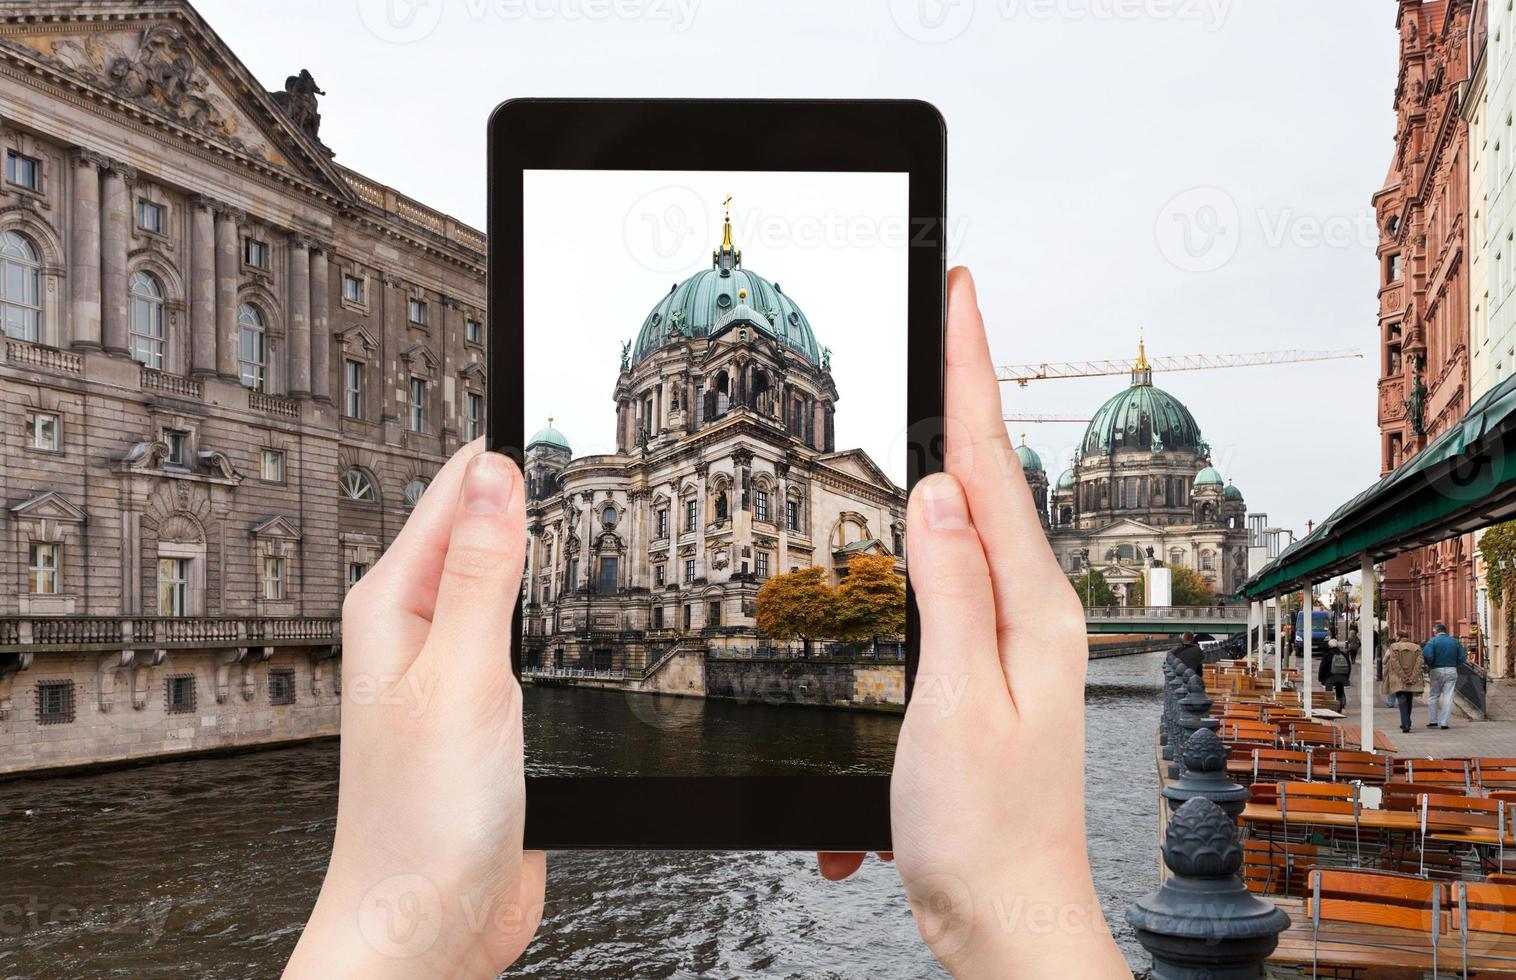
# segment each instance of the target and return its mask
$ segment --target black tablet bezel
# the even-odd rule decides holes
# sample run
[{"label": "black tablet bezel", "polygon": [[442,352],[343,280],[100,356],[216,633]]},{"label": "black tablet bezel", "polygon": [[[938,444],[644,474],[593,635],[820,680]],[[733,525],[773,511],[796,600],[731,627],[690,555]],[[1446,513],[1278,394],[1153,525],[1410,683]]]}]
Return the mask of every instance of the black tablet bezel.
[{"label": "black tablet bezel", "polygon": [[[522,463],[524,442],[523,363],[523,172],[531,169],[624,170],[872,172],[908,172],[911,239],[908,260],[907,486],[941,468],[945,305],[945,124],[934,106],[918,101],[740,100],[522,100],[505,101],[491,115],[488,127],[488,338],[487,443]],[[525,846],[531,848],[890,850],[888,776],[733,776],[729,777],[528,777]],[[914,683],[919,643],[917,611],[907,588],[907,700]],[[518,602],[512,636],[512,665],[519,678],[522,621]],[[765,134],[764,140],[734,139],[732,126]]]}]

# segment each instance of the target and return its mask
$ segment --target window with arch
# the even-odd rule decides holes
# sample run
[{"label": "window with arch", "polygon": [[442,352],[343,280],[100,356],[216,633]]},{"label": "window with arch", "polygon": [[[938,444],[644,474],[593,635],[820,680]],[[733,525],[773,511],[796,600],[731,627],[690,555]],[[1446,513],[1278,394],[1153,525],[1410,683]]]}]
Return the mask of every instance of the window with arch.
[{"label": "window with arch", "polygon": [[606,504],[601,512],[601,521],[603,526],[607,528],[611,528],[615,526],[617,522],[617,511],[613,504]]},{"label": "window with arch", "polygon": [[[419,477],[410,481],[404,488],[404,501],[408,507],[415,507],[421,500],[429,484],[425,479]],[[370,498],[354,498],[358,499],[372,499]]]},{"label": "window with arch", "polygon": [[377,498],[373,482],[366,472],[357,467],[350,467],[342,475],[339,482],[340,491],[344,497],[350,500],[365,502],[374,502]]},{"label": "window with arch", "polygon": [[150,273],[139,271],[133,274],[129,282],[129,350],[131,358],[146,367],[158,370],[163,369],[165,341],[164,294],[161,283]]},{"label": "window with arch", "polygon": [[1215,557],[1212,551],[1206,550],[1201,552],[1200,559],[1200,570],[1207,572],[1214,571]]},{"label": "window with arch", "polygon": [[266,387],[268,360],[268,343],[266,322],[260,308],[250,303],[244,303],[239,306],[237,315],[239,328],[238,359],[239,381],[245,386],[256,391],[264,391]]},{"label": "window with arch", "polygon": [[0,318],[3,322],[6,336],[34,343],[40,341],[41,323],[41,263],[37,249],[30,239],[18,232],[8,231],[0,235]]}]

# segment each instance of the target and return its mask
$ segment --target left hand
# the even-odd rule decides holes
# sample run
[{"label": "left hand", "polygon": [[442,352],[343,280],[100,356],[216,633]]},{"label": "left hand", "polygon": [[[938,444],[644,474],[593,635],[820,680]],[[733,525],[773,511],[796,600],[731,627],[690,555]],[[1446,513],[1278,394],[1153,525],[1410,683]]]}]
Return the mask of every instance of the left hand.
[{"label": "left hand", "polygon": [[344,656],[338,817],[332,856],[316,907],[285,972],[285,977],[495,977],[524,951],[541,920],[545,878],[544,855],[522,853],[525,805],[520,688],[510,668],[511,619],[519,591],[526,538],[521,474],[511,459],[483,451],[482,439],[463,448],[439,473],[383,558],[349,593],[343,609]]}]

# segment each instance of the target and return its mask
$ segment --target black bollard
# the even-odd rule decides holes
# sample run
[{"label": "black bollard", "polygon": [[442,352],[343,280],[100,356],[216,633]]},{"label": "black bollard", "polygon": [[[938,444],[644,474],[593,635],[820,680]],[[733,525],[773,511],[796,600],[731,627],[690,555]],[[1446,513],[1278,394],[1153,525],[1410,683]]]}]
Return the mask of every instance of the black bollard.
[{"label": "black bollard", "polygon": [[1172,873],[1157,891],[1141,899],[1125,915],[1142,945],[1154,957],[1153,980],[1251,980],[1264,976],[1263,965],[1290,921],[1283,911],[1250,893],[1237,875],[1244,856],[1231,818],[1209,799],[1195,798],[1184,803],[1169,820],[1163,852],[1164,861]]},{"label": "black bollard", "polygon": [[1182,754],[1184,773],[1178,780],[1163,789],[1162,793],[1172,813],[1192,798],[1205,798],[1216,804],[1234,820],[1241,814],[1250,796],[1250,790],[1230,780],[1226,773],[1227,748],[1211,728],[1199,728],[1186,738]]},{"label": "black bollard", "polygon": [[1176,747],[1169,770],[1170,779],[1181,777],[1184,768],[1181,762],[1183,748],[1190,734],[1201,728],[1217,729],[1220,721],[1207,716],[1213,703],[1206,693],[1203,680],[1191,671],[1188,679],[1187,690],[1178,703],[1178,714],[1175,727]]}]

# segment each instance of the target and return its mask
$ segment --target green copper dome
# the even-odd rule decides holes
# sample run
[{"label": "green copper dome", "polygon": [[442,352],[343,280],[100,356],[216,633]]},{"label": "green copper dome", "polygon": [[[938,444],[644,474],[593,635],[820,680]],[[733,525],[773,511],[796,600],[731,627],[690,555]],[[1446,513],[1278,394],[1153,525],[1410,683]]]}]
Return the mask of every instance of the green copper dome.
[{"label": "green copper dome", "polygon": [[1082,454],[1085,458],[1126,451],[1183,451],[1201,453],[1207,451],[1198,426],[1188,409],[1176,398],[1151,384],[1151,373],[1141,361],[1139,369],[1134,371],[1131,386],[1108,400],[1098,409],[1086,430],[1082,444]]},{"label": "green copper dome", "polygon": [[549,425],[535,433],[528,442],[526,448],[530,450],[538,445],[559,449],[571,453],[571,447],[563,434],[553,426],[549,419]]},{"label": "green copper dome", "polygon": [[1043,472],[1044,468],[1041,460],[1037,453],[1024,443],[1015,449],[1024,472]]},{"label": "green copper dome", "polygon": [[1243,501],[1243,495],[1239,488],[1229,483],[1225,488],[1223,492],[1224,499],[1231,501]]},{"label": "green copper dome", "polygon": [[1218,471],[1208,465],[1198,473],[1193,482],[1196,487],[1211,485],[1222,485],[1224,481],[1223,477]]},{"label": "green copper dome", "polygon": [[1072,468],[1067,468],[1059,477],[1057,483],[1057,489],[1061,490],[1072,489],[1074,485],[1074,472]]},{"label": "green copper dome", "polygon": [[734,323],[746,321],[817,366],[822,364],[821,352],[805,314],[779,285],[741,267],[741,253],[731,245],[728,221],[722,246],[713,253],[713,266],[677,284],[647,315],[629,356],[633,365],[680,337],[706,338]]}]

